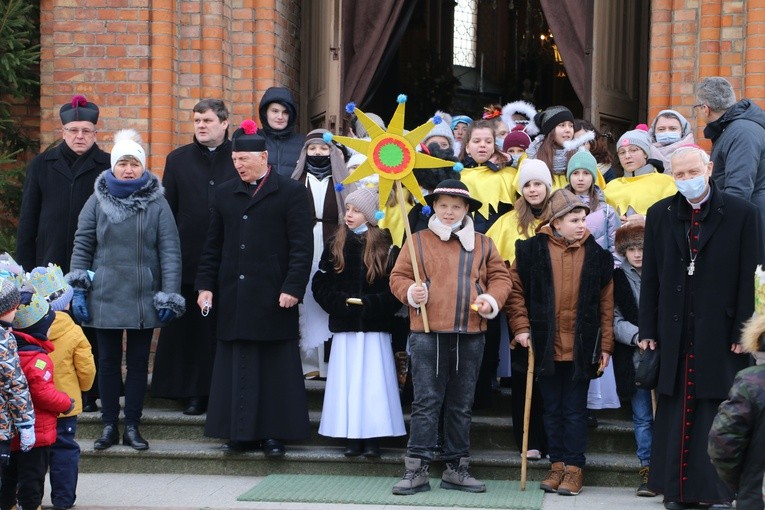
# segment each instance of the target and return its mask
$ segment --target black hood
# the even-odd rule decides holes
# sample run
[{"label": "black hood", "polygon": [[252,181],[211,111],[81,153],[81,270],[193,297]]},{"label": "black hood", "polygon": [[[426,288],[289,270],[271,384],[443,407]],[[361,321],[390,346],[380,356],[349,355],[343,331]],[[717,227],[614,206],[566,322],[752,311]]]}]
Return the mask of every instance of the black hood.
[{"label": "black hood", "polygon": [[[284,136],[292,133],[297,120],[297,108],[290,90],[285,87],[271,87],[267,89],[262,98],[259,107],[259,117],[261,121],[263,130],[270,135],[280,136]],[[269,105],[275,102],[282,104],[289,112],[289,117],[287,127],[282,130],[274,130],[268,124],[266,112]]]},{"label": "black hood", "polygon": [[704,130],[704,134],[707,139],[711,139],[713,142],[719,137],[729,124],[735,120],[743,119],[752,121],[765,129],[765,112],[756,104],[747,99],[742,99],[727,109],[725,113],[717,120],[709,123]]}]

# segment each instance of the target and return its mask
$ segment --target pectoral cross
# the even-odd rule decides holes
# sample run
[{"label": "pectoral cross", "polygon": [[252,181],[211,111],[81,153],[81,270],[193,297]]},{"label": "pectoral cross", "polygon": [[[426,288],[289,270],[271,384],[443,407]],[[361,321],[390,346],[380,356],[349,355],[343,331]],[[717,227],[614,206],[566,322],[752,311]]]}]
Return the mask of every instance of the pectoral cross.
[{"label": "pectoral cross", "polygon": [[691,260],[691,262],[687,269],[687,273],[690,277],[691,276],[694,274],[695,268],[695,261],[693,260]]}]

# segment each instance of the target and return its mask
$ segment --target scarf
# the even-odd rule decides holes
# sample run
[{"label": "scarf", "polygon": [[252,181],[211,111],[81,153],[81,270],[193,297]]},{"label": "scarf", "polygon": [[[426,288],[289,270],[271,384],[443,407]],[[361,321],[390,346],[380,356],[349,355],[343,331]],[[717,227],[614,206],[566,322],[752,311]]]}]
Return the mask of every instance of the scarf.
[{"label": "scarf", "polygon": [[139,178],[130,180],[120,180],[115,177],[112,172],[106,172],[104,176],[108,191],[113,196],[119,198],[126,198],[136,191],[140,189],[148,183],[149,179],[149,171],[145,171]]},{"label": "scarf", "polygon": [[691,144],[695,144],[693,133],[691,130],[687,135],[676,142],[668,145],[662,145],[657,142],[652,144],[651,149],[651,154],[649,157],[657,159],[663,162],[664,166],[664,173],[668,175],[672,175],[671,168],[671,163],[670,158],[675,151],[682,146]]},{"label": "scarf", "polygon": [[445,225],[438,220],[435,214],[429,219],[428,228],[444,242],[449,241],[453,236],[457,239],[465,250],[469,252],[474,250],[475,236],[473,221],[470,216],[466,216],[461,224],[460,230],[453,230],[451,225]]}]

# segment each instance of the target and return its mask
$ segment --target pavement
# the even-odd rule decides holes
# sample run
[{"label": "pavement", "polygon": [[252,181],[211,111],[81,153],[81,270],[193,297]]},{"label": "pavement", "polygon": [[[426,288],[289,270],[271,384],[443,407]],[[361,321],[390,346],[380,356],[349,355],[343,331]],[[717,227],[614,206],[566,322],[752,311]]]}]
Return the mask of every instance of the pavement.
[{"label": "pavement", "polygon": [[[389,505],[323,504],[293,503],[238,502],[237,497],[261,481],[262,477],[178,474],[102,474],[80,473],[75,510],[91,510],[120,509],[145,510],[161,508],[165,510],[236,509],[281,510],[411,510],[415,508],[423,510],[453,510],[453,507],[420,507]],[[633,489],[618,487],[585,487],[579,496],[571,497],[545,494],[542,510],[596,509],[663,510],[662,497],[648,498],[636,497]],[[46,493],[43,503],[43,509],[50,509],[50,487],[46,485]],[[396,481],[391,478],[391,485]]]}]

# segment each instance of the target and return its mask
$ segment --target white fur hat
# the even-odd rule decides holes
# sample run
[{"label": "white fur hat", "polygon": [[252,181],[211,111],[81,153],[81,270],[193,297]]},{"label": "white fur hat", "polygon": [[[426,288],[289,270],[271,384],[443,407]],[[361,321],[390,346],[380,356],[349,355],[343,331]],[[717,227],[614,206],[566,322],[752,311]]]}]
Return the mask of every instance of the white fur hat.
[{"label": "white fur hat", "polygon": [[133,129],[125,129],[117,132],[114,138],[114,145],[111,151],[111,164],[112,170],[120,160],[128,156],[132,156],[139,160],[144,170],[146,170],[146,154],[144,149],[141,145],[141,136]]}]

